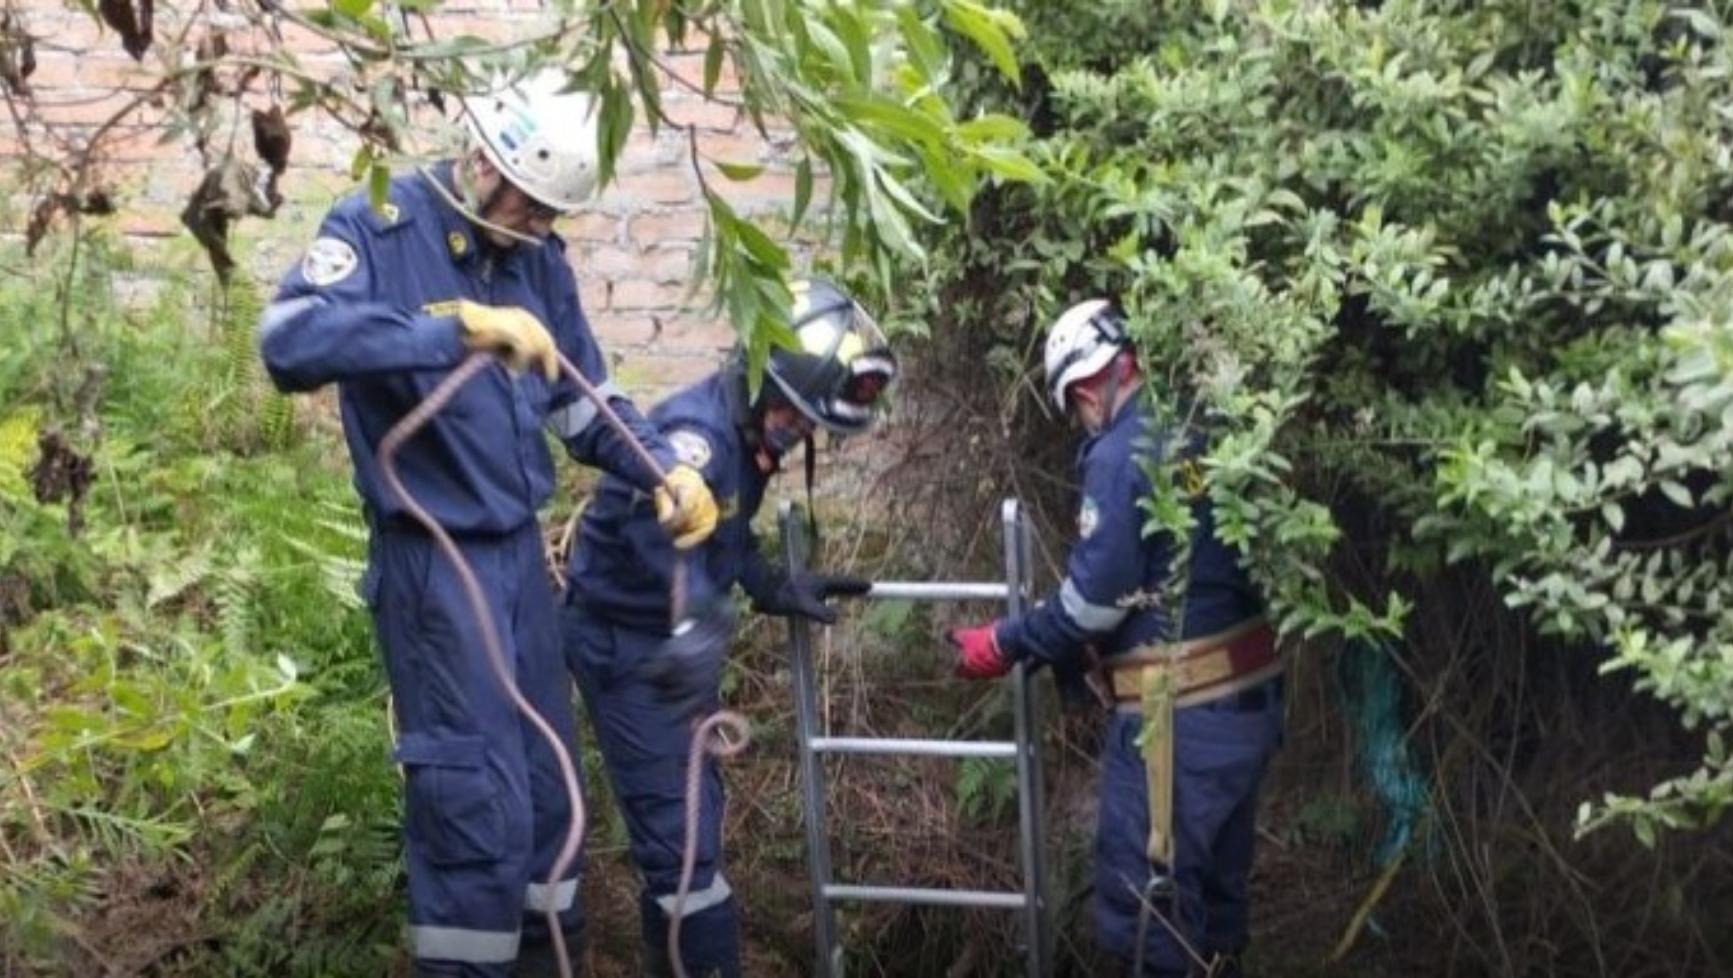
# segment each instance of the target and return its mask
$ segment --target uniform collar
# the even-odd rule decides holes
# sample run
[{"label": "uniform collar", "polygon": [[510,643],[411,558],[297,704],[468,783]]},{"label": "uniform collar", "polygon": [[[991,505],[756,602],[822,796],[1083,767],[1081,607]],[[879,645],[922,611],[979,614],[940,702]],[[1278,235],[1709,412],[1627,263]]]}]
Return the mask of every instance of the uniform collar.
[{"label": "uniform collar", "polygon": [[459,201],[463,198],[454,178],[454,161],[446,160],[423,172],[424,179],[437,182],[439,187],[427,187],[423,190],[431,200],[432,208],[438,219],[441,240],[449,259],[459,266],[467,266],[475,262],[480,254],[483,241],[478,237],[474,224],[446,198],[446,193]]},{"label": "uniform collar", "polygon": [[[513,271],[522,260],[521,255],[531,249],[528,245],[502,249],[488,241],[470,219],[435,188],[426,188],[439,219],[441,237],[446,253],[453,263],[461,267],[473,267],[483,256],[491,256],[495,267],[507,272]],[[462,200],[461,192],[455,183],[455,161],[447,160],[436,165],[426,177],[437,181],[442,188],[454,198]]]}]

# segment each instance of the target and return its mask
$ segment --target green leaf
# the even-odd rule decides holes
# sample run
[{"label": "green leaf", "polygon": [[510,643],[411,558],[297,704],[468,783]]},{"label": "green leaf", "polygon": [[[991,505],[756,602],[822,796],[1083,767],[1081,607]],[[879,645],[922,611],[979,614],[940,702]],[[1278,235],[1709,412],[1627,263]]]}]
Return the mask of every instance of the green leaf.
[{"label": "green leaf", "polygon": [[877,188],[869,183],[866,188],[868,209],[872,219],[872,229],[884,243],[893,249],[922,261],[926,259],[926,252],[915,239],[906,220],[896,206],[889,202]]},{"label": "green leaf", "polygon": [[349,172],[351,180],[358,183],[367,175],[374,162],[374,152],[371,145],[363,143],[357,150],[352,159]]},{"label": "green leaf", "polygon": [[804,26],[809,38],[821,51],[837,72],[846,78],[857,80],[852,59],[847,48],[839,37],[823,21],[818,15],[814,14],[808,17]]},{"label": "green leaf", "polygon": [[737,163],[717,160],[713,162],[719,171],[728,179],[734,181],[749,181],[759,176],[765,169],[763,164]]},{"label": "green leaf", "polygon": [[382,161],[377,161],[371,166],[368,177],[369,183],[369,204],[375,212],[381,212],[387,200],[390,178],[390,169],[388,164]]},{"label": "green leaf", "polygon": [[710,33],[710,40],[706,50],[703,68],[703,89],[707,96],[713,95],[719,81],[726,49],[721,32]]},{"label": "green leaf", "polygon": [[1048,182],[1048,176],[1039,166],[1019,152],[999,147],[977,147],[972,150],[973,155],[984,163],[988,170],[998,176],[1011,181],[1041,184]]},{"label": "green leaf", "polygon": [[795,180],[795,192],[791,220],[791,225],[798,226],[803,218],[810,204],[813,188],[813,170],[810,157],[802,157],[796,169]]},{"label": "green leaf", "polygon": [[734,227],[741,244],[752,257],[767,269],[778,272],[787,269],[791,263],[786,250],[749,220],[741,220]]},{"label": "green leaf", "polygon": [[1615,534],[1622,531],[1625,520],[1624,508],[1616,501],[1609,501],[1602,504],[1601,514]]},{"label": "green leaf", "polygon": [[927,208],[898,180],[887,172],[880,170],[878,174],[879,183],[900,209],[930,223],[942,223],[941,218]]},{"label": "green leaf", "polygon": [[1694,7],[1679,7],[1670,11],[1670,16],[1684,20],[1688,23],[1693,31],[1706,39],[1714,40],[1720,37],[1723,29],[1720,21],[1707,11]]},{"label": "green leaf", "polygon": [[1658,487],[1667,498],[1682,508],[1691,508],[1694,504],[1690,491],[1682,484],[1674,480],[1667,479],[1661,481]]},{"label": "green leaf", "polygon": [[1020,120],[1008,115],[997,113],[988,113],[962,123],[956,127],[957,135],[966,141],[973,142],[992,142],[1021,141],[1027,139],[1030,134],[1027,125]]},{"label": "green leaf", "polygon": [[1021,23],[1015,16],[1002,11],[991,10],[971,0],[944,0],[943,7],[947,24],[954,30],[966,36],[987,55],[1004,77],[1016,88],[1021,89],[1021,74],[1011,43],[1011,36],[1021,37],[1024,32]]},{"label": "green leaf", "polygon": [[853,121],[868,129],[875,128],[911,142],[935,144],[945,141],[945,131],[939,124],[925,114],[877,93],[869,93],[861,95],[844,95],[833,98],[833,104]]},{"label": "green leaf", "polygon": [[619,158],[628,140],[633,122],[634,104],[624,88],[610,75],[601,88],[601,118],[598,133],[600,159],[598,185],[605,186],[614,178]]},{"label": "green leaf", "polygon": [[896,13],[899,29],[912,64],[925,82],[930,84],[938,80],[944,72],[946,56],[943,40],[921,16],[916,4],[899,4]]},{"label": "green leaf", "polygon": [[836,4],[829,7],[834,28],[848,53],[854,79],[861,85],[870,84],[873,77],[872,42],[871,32],[857,8],[849,5]]},{"label": "green leaf", "polygon": [[373,5],[373,0],[330,0],[331,8],[337,12],[358,21],[367,14]]},{"label": "green leaf", "polygon": [[923,150],[921,154],[926,176],[949,205],[958,213],[967,214],[974,194],[976,178],[976,170],[968,163],[954,163],[948,154]]},{"label": "green leaf", "polygon": [[394,38],[394,34],[390,25],[383,18],[369,14],[356,18],[358,22],[374,40],[385,43],[391,42]]},{"label": "green leaf", "polygon": [[1649,818],[1639,815],[1632,822],[1633,833],[1641,844],[1646,848],[1653,849],[1656,842],[1656,834],[1653,822]]}]

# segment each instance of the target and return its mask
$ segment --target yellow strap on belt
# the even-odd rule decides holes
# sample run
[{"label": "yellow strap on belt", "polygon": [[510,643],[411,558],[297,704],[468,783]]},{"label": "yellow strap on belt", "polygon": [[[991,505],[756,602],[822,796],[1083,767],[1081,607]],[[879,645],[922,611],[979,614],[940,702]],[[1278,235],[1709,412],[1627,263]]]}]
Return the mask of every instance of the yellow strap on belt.
[{"label": "yellow strap on belt", "polygon": [[1176,693],[1172,672],[1160,669],[1143,669],[1142,674],[1142,746],[1145,758],[1149,815],[1149,832],[1146,851],[1149,860],[1172,870],[1175,844],[1173,828],[1174,744],[1174,709]]}]

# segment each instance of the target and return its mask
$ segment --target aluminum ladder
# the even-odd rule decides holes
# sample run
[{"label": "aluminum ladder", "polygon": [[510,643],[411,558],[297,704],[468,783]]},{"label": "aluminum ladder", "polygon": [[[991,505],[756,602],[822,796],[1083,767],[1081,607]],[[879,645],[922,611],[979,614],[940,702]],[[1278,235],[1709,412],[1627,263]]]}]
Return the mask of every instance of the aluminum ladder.
[{"label": "aluminum ladder", "polygon": [[[814,905],[814,931],[817,954],[816,978],[843,978],[842,953],[836,942],[834,904],[841,902],[878,902],[1014,910],[1021,914],[1027,978],[1046,978],[1051,972],[1050,912],[1047,904],[1042,822],[1043,794],[1035,724],[1035,689],[1029,672],[1019,663],[1008,677],[1013,693],[1014,739],[1010,741],[959,741],[928,739],[884,739],[831,736],[820,730],[809,623],[801,617],[790,617],[789,624],[805,828]],[[1014,759],[1018,800],[1021,890],[997,891],[849,884],[833,880],[829,837],[824,823],[825,797],[823,754]],[[942,602],[998,600],[1014,615],[1023,612],[1029,589],[1030,534],[1016,498],[1004,500],[1001,509],[1005,582],[874,582],[864,599]],[[784,502],[778,512],[786,571],[792,576],[802,571],[805,561],[805,535],[791,503]]]}]

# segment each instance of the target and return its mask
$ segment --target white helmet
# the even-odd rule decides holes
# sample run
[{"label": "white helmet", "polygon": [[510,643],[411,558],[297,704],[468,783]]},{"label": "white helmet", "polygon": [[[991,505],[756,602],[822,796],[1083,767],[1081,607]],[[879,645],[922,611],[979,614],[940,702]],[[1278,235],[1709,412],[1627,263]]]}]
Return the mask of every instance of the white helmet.
[{"label": "white helmet", "polygon": [[512,183],[531,198],[564,214],[576,210],[594,191],[599,170],[598,147],[599,101],[589,92],[567,91],[567,76],[561,69],[545,69],[490,94],[472,96],[464,100],[469,129],[491,163]]},{"label": "white helmet", "polygon": [[1067,410],[1066,395],[1071,384],[1092,376],[1105,368],[1129,342],[1123,320],[1108,300],[1094,299],[1075,304],[1063,312],[1050,328],[1045,344],[1044,361],[1047,386],[1051,399],[1061,411]]}]

